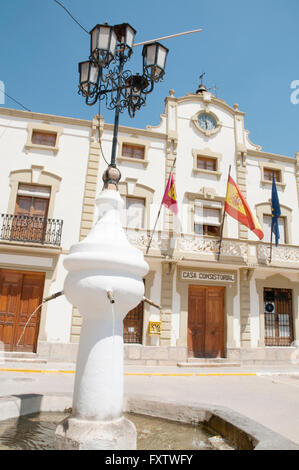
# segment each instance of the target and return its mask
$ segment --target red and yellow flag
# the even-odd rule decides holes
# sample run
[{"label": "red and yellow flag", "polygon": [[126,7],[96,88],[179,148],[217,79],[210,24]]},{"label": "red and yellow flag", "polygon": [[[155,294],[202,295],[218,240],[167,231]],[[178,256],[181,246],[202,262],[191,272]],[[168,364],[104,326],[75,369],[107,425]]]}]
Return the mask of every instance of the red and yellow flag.
[{"label": "red and yellow flag", "polygon": [[175,214],[179,213],[178,212],[177,196],[175,186],[174,180],[172,172],[171,172],[169,176],[168,182],[166,187],[162,201],[162,204],[165,206]]},{"label": "red and yellow flag", "polygon": [[262,240],[264,236],[262,229],[257,219],[256,219],[251,211],[247,202],[241,191],[233,179],[229,175],[227,186],[227,190],[224,210],[232,217],[242,224],[248,227],[252,231],[256,234],[259,239]]}]

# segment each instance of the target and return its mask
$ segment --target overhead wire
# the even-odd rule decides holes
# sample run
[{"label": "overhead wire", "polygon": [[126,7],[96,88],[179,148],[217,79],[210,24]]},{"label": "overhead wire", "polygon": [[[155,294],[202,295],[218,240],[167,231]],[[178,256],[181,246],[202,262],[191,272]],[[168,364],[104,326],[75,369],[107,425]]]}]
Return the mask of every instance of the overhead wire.
[{"label": "overhead wire", "polygon": [[[100,148],[102,155],[103,158],[108,166],[109,166],[109,164],[106,158],[105,157],[102,147],[100,132],[100,128],[99,131],[99,142]],[[101,101],[99,98],[99,114],[101,117],[100,109],[100,105]]]},{"label": "overhead wire", "polygon": [[[60,6],[61,6],[79,27],[89,34],[89,33],[86,28],[83,27],[75,18],[71,13],[60,1],[56,0],[53,1]],[[99,133],[99,137],[98,141],[99,143],[102,156],[105,161],[108,166],[109,164],[106,158],[105,157],[103,150],[100,135],[100,131]],[[99,116],[100,114],[100,99],[99,101]]]},{"label": "overhead wire", "polygon": [[23,105],[18,101],[9,95],[0,87],[0,91],[6,96],[10,99],[12,100],[19,105],[24,109],[30,112],[32,111]]},{"label": "overhead wire", "polygon": [[53,1],[63,8],[66,12],[78,26],[88,34],[89,34],[89,31],[80,24],[72,14],[60,1],[56,0]]},{"label": "overhead wire", "polygon": [[[67,8],[58,0],[54,0],[55,4],[56,3],[66,11],[66,12],[78,26],[88,34],[89,34],[89,31],[81,25]],[[25,110],[30,112],[32,111],[17,100],[11,96],[9,95],[0,87],[0,91],[7,97],[23,108]]]}]

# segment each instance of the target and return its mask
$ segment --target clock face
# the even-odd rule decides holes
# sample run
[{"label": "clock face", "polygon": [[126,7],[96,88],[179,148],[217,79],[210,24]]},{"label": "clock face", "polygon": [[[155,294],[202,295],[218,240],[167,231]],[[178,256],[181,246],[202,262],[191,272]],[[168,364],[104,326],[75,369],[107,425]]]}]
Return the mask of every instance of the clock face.
[{"label": "clock face", "polygon": [[205,130],[206,131],[213,131],[215,128],[216,130],[217,124],[216,119],[210,114],[206,113],[200,113],[198,117],[198,123],[201,129]]}]

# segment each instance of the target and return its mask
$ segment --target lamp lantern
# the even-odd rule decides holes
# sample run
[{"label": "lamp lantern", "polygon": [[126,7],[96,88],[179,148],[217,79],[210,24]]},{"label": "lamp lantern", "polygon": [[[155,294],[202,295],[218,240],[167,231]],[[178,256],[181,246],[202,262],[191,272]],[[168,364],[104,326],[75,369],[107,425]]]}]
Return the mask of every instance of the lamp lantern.
[{"label": "lamp lantern", "polygon": [[165,73],[165,67],[168,50],[165,46],[157,42],[155,42],[144,45],[142,54],[143,56],[143,66],[144,74],[149,77],[149,79],[155,82],[160,81],[163,77]]},{"label": "lamp lantern", "polygon": [[105,67],[109,65],[114,58],[116,50],[117,40],[117,36],[114,30],[114,27],[109,25],[106,23],[101,25],[96,25],[90,32],[91,39],[91,43],[90,50],[91,56],[100,66]]},{"label": "lamp lantern", "polygon": [[130,117],[134,117],[136,110],[139,110],[142,105],[145,104],[145,99],[142,94],[149,84],[148,80],[143,76],[137,75],[133,75],[127,79],[126,84],[127,88],[126,95],[128,103],[128,110]]},{"label": "lamp lantern", "polygon": [[78,64],[79,72],[79,89],[83,96],[87,97],[92,96],[97,92],[101,69],[94,61],[90,60],[88,61],[81,62]]},{"label": "lamp lantern", "polygon": [[126,23],[121,23],[123,24],[115,25],[114,27],[114,31],[117,37],[117,39],[119,43],[119,48],[122,49],[122,52],[127,51],[128,58],[131,55],[133,47],[136,31],[130,24]]}]

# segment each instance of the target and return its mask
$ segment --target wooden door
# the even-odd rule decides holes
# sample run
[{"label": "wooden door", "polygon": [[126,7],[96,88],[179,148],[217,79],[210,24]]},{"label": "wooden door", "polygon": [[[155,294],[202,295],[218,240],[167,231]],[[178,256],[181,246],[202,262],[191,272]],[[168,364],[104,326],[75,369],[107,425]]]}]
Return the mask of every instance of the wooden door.
[{"label": "wooden door", "polygon": [[21,351],[36,352],[40,320],[40,307],[32,317],[26,328],[23,336],[18,346],[17,344],[23,332],[24,326],[32,313],[42,301],[45,274],[41,273],[26,272],[7,270],[0,270],[0,340],[4,345],[5,350],[12,351]]},{"label": "wooden door", "polygon": [[138,306],[130,311],[126,316],[123,322],[123,326],[124,334],[123,332],[124,339],[124,343],[134,343],[141,344],[142,342],[143,322],[143,318],[144,302],[141,302]]},{"label": "wooden door", "polygon": [[205,319],[206,313],[205,288],[194,288],[190,285],[189,289],[188,312],[188,347],[189,355],[196,357],[204,357],[205,343]]},{"label": "wooden door", "polygon": [[224,357],[224,287],[217,287],[189,286],[188,315],[188,348],[189,356],[194,357],[205,357],[209,358]]}]

